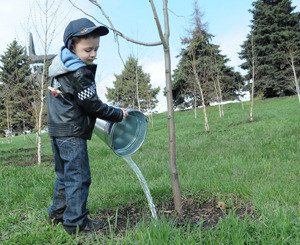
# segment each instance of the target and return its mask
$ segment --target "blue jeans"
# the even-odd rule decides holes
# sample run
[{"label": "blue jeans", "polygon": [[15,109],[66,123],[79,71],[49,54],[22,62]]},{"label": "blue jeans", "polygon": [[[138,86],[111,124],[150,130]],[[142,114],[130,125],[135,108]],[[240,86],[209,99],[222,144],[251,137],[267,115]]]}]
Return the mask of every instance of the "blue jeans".
[{"label": "blue jeans", "polygon": [[53,193],[53,205],[48,208],[48,214],[51,219],[62,220],[62,218],[65,229],[74,230],[79,226],[81,228],[85,226],[87,222],[87,215],[90,213],[86,206],[89,191],[89,187],[91,183],[91,178],[88,155],[87,148],[87,143],[85,139],[74,137],[59,137],[55,138],[51,138],[51,143],[54,156],[55,166],[55,171],[57,176]]}]

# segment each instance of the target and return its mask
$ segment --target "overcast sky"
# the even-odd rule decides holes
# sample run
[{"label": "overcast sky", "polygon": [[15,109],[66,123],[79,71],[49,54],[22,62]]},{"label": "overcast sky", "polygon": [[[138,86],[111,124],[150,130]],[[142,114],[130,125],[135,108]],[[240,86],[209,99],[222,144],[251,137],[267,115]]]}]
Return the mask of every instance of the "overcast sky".
[{"label": "overcast sky", "polygon": [[[208,32],[214,36],[213,43],[220,45],[221,52],[230,59],[228,65],[232,66],[238,71],[238,67],[242,62],[238,57],[240,47],[249,31],[249,26],[252,15],[248,12],[252,7],[252,0],[198,0],[200,9],[204,14],[203,21],[208,23]],[[119,48],[112,32],[108,36],[102,37],[98,57],[97,81],[99,97],[106,102],[105,94],[107,86],[111,88],[114,74],[120,74],[123,69],[123,65],[120,55],[125,62],[129,55],[137,57],[145,72],[150,73],[152,86],[155,87],[160,86],[162,91],[165,86],[163,49],[161,46],[155,47],[149,47],[139,46],[119,38]],[[28,46],[28,32],[32,32],[37,54],[43,54],[42,47],[37,31],[42,35],[43,16],[38,6],[44,9],[46,0],[0,0],[0,25],[1,31],[0,48],[0,54],[3,54],[9,44],[15,39],[23,46]],[[157,42],[159,38],[151,7],[148,0],[98,0],[104,10],[117,30],[134,39],[146,42]],[[190,27],[191,15],[193,11],[193,0],[170,0],[168,5],[171,36],[170,41],[172,68],[175,69],[178,61],[176,57],[179,53],[181,48],[180,38],[185,36]],[[55,34],[49,50],[49,54],[57,54],[63,44],[62,39],[64,29],[70,20],[86,17],[97,23],[91,18],[72,6],[69,0],[55,0],[55,7],[61,2],[60,8],[56,11],[56,21],[52,21],[55,28]],[[74,4],[103,24],[109,25],[99,9],[87,0],[71,0]],[[162,0],[154,0],[161,24],[163,27]],[[299,11],[300,0],[292,0],[292,5],[297,7],[295,11]],[[158,99],[164,100],[161,92]],[[54,7],[48,11],[52,14]],[[54,0],[48,0],[50,4]]]}]

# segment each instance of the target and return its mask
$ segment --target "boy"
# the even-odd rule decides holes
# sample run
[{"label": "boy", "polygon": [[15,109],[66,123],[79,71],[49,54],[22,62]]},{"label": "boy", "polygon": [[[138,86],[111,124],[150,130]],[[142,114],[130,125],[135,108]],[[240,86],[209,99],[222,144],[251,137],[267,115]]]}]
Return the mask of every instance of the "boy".
[{"label": "boy", "polygon": [[51,78],[47,93],[48,127],[52,148],[54,154],[55,170],[57,176],[53,193],[53,205],[48,208],[49,219],[54,223],[63,222],[64,229],[70,234],[76,233],[76,230],[83,231],[99,230],[103,225],[102,220],[92,220],[88,218],[89,211],[86,207],[91,177],[87,149],[87,140],[91,139],[92,133],[95,123],[96,118],[117,122],[124,120],[128,114],[125,109],[119,109],[106,105],[98,98],[94,79],[96,68],[93,62],[96,57],[99,46],[99,38],[109,33],[108,29],[103,26],[95,26],[93,22],[85,18],[71,21],[65,30],[63,39],[65,46],[61,48],[60,54],[54,59],[49,69],[49,75]]}]

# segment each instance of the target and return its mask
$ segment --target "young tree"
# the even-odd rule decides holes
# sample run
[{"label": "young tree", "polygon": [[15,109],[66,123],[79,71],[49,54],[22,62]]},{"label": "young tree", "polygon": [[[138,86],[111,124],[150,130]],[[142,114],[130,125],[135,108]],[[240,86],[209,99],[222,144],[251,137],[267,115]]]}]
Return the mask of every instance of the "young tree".
[{"label": "young tree", "polygon": [[213,67],[212,70],[213,70],[212,72],[216,73],[213,75],[212,73],[213,80],[214,90],[215,90],[216,98],[218,103],[219,113],[219,115],[220,119],[223,115],[224,117],[223,101],[222,96],[222,92],[220,84],[220,80],[219,69],[215,58],[215,62],[214,65],[211,66]]},{"label": "young tree", "polygon": [[[292,76],[294,81],[295,89],[296,94],[297,92],[299,102],[300,104],[300,93],[299,80],[298,78],[300,74],[299,63],[300,65],[300,35],[293,35],[293,33],[291,30],[287,30],[285,36],[288,41],[289,42],[285,43],[279,45],[279,49],[284,52],[285,55],[284,55],[283,59],[288,62],[288,63],[292,72]],[[298,34],[300,31],[300,23],[296,26]]]},{"label": "young tree", "polygon": [[32,26],[35,28],[37,36],[39,37],[38,42],[39,42],[43,52],[43,55],[36,55],[35,52],[33,43],[31,35],[30,50],[30,57],[34,72],[32,79],[35,89],[35,100],[32,108],[34,112],[34,116],[36,124],[37,140],[37,148],[38,164],[41,164],[42,152],[42,128],[46,120],[45,116],[46,112],[46,95],[47,85],[49,82],[49,78],[47,72],[48,71],[47,66],[49,66],[49,60],[55,57],[53,55],[49,55],[49,49],[55,34],[57,17],[60,9],[61,1],[57,2],[56,0],[44,0],[41,5],[41,1],[36,1],[37,10],[33,11],[35,13],[40,13],[39,20],[38,22],[35,15],[31,16],[32,18]]},{"label": "young tree", "polygon": [[[192,47],[192,65],[193,71],[197,85],[198,85],[201,97],[203,109],[204,119],[205,128],[207,132],[211,132],[210,131],[206,109],[205,101],[201,84],[196,66],[196,53],[194,49],[194,47]],[[201,70],[203,71],[202,77],[206,77],[206,81],[207,83],[208,73],[209,65],[204,63],[201,66],[205,68]]]},{"label": "young tree", "polygon": [[298,77],[297,75],[295,61],[294,62],[295,57],[295,53],[291,48],[288,52],[289,55],[288,60],[289,63],[292,69],[294,77],[294,81],[296,90],[296,92],[298,96],[299,104],[300,102],[300,92],[299,81],[297,77]]},{"label": "young tree", "polygon": [[242,99],[245,94],[244,92],[245,86],[243,79],[243,76],[239,73],[241,72],[235,72],[235,78],[234,78],[236,83],[238,84],[238,100],[241,101],[242,108],[244,111],[244,106],[243,99]]},{"label": "young tree", "polygon": [[154,108],[157,102],[156,98],[159,92],[160,88],[151,88],[150,75],[143,72],[142,67],[138,65],[138,60],[132,57],[129,57],[125,65],[124,69],[120,75],[115,75],[114,88],[107,88],[107,92],[106,96],[111,103],[119,107],[129,108],[136,109],[138,108],[142,111],[146,111],[150,108]]},{"label": "young tree", "polygon": [[258,66],[258,56],[256,42],[256,37],[253,31],[248,36],[250,39],[251,44],[245,47],[244,51],[243,49],[243,55],[250,61],[246,64],[251,74],[246,75],[246,78],[248,78],[249,82],[248,88],[251,84],[251,97],[250,116],[250,120],[252,123],[253,119],[254,97],[255,97],[255,89],[257,86],[257,77],[259,77],[259,70],[257,66]]},{"label": "young tree", "polygon": [[256,62],[255,47],[254,40],[254,36],[252,33],[251,40],[251,62],[252,78],[252,82],[251,97],[251,101],[250,118],[251,123],[253,120],[253,115],[254,97],[255,80],[256,70]]},{"label": "young tree", "polygon": [[[165,33],[163,33],[153,0],[149,0],[152,10],[158,31],[160,39],[158,42],[148,43],[137,41],[126,36],[122,33],[120,31],[116,30],[108,16],[105,13],[100,5],[97,0],[88,0],[97,6],[105,17],[109,23],[111,28],[114,32],[116,36],[116,40],[119,36],[129,41],[140,45],[149,46],[154,46],[161,45],[163,46],[165,62],[166,91],[167,98],[168,116],[169,140],[169,160],[170,170],[174,200],[175,210],[179,216],[182,216],[181,194],[179,184],[177,168],[176,163],[176,149],[175,128],[174,115],[171,76],[171,63],[169,42],[170,30],[169,26],[168,7],[168,0],[163,0],[163,9],[164,21]],[[75,5],[69,0],[73,5]]]},{"label": "young tree", "polygon": [[6,127],[8,131],[12,133],[14,131],[20,133],[24,130],[23,126],[25,121],[29,128],[32,126],[31,116],[30,111],[28,105],[32,100],[32,96],[30,96],[30,92],[32,88],[30,82],[28,78],[31,73],[29,65],[28,57],[25,52],[25,49],[18,44],[15,39],[8,47],[6,52],[0,56],[0,60],[2,64],[0,67],[0,79],[1,83],[2,83],[0,87],[2,96],[2,108],[1,112],[2,116],[1,118],[6,121]]},{"label": "young tree", "polygon": [[[286,53],[281,47],[289,45],[290,41],[287,37],[287,31],[292,36],[299,40],[300,34],[299,28],[300,12],[293,12],[295,8],[291,6],[291,0],[257,0],[252,3],[253,7],[250,11],[253,15],[251,30],[252,34],[247,36],[246,40],[242,46],[240,57],[246,61],[240,66],[244,69],[248,70],[248,75],[247,80],[249,80],[252,75],[250,70],[251,62],[251,58],[247,55],[249,50],[251,49],[251,38],[253,34],[255,37],[255,46],[257,57],[257,62],[256,67],[257,71],[256,78],[256,94],[261,94],[265,97],[273,97],[282,94],[290,95],[295,93],[293,82],[291,75],[291,68],[286,59],[283,59]],[[299,71],[299,66],[296,70],[297,74]],[[298,53],[296,59],[299,60],[299,55]]]},{"label": "young tree", "polygon": [[2,119],[5,118],[6,113],[5,106],[5,102],[4,98],[5,92],[4,90],[5,88],[4,84],[3,84],[0,79],[0,119],[1,117],[0,122],[0,137],[4,137],[5,135],[5,127],[6,125],[4,120]]}]

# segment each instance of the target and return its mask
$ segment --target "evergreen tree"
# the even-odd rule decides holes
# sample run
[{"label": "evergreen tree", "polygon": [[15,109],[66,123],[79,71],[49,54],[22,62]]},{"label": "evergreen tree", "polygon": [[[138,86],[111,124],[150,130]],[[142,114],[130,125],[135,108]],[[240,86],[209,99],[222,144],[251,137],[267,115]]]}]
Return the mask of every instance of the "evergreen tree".
[{"label": "evergreen tree", "polygon": [[215,87],[215,83],[218,78],[220,82],[223,98],[228,99],[236,98],[235,90],[236,92],[238,86],[234,81],[234,75],[233,68],[226,66],[227,58],[223,55],[222,55],[218,45],[213,44],[212,41],[213,35],[207,32],[207,25],[201,22],[202,15],[198,7],[196,1],[195,3],[192,24],[192,30],[188,31],[188,37],[182,38],[182,43],[185,47],[181,50],[179,63],[173,74],[173,97],[175,105],[184,107],[194,105],[198,106],[202,104],[200,94],[195,83],[195,78],[192,67],[192,56],[195,55],[195,61],[201,84],[203,84],[203,93],[207,104],[212,101],[217,101]]},{"label": "evergreen tree", "polygon": [[129,57],[125,65],[124,69],[120,75],[115,75],[114,88],[107,88],[107,92],[106,96],[109,102],[116,106],[121,107],[135,109],[139,109],[139,105],[142,111],[146,111],[148,109],[153,109],[158,101],[157,102],[156,96],[158,95],[160,88],[151,88],[150,75],[146,73],[144,73],[141,66],[138,66],[138,60],[132,57]]},{"label": "evergreen tree", "polygon": [[264,97],[273,97],[283,93],[288,95],[296,93],[293,81],[293,74],[287,58],[287,52],[292,46],[294,51],[297,74],[299,74],[300,70],[299,66],[300,62],[299,48],[300,44],[300,13],[292,11],[296,8],[291,6],[291,0],[257,0],[252,3],[254,8],[250,11],[253,15],[251,27],[251,32],[242,46],[242,50],[239,57],[245,60],[241,67],[249,71],[246,80],[250,80],[252,72],[251,67],[251,41],[253,35],[256,68],[255,73],[255,78],[256,94],[263,94]]},{"label": "evergreen tree", "polygon": [[31,92],[31,88],[29,76],[31,73],[29,65],[28,57],[25,52],[24,48],[19,45],[15,39],[8,47],[6,52],[0,56],[0,60],[2,64],[0,73],[0,82],[1,80],[0,92],[2,95],[1,100],[0,111],[1,115],[2,125],[9,125],[10,130],[17,132],[22,132],[24,123],[28,126],[32,127],[32,117],[30,108],[32,99]]}]

